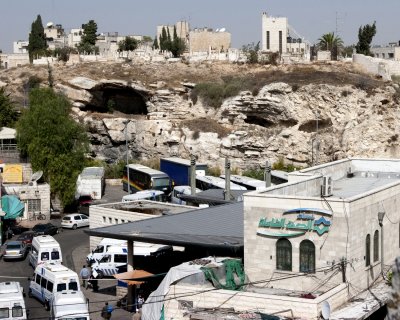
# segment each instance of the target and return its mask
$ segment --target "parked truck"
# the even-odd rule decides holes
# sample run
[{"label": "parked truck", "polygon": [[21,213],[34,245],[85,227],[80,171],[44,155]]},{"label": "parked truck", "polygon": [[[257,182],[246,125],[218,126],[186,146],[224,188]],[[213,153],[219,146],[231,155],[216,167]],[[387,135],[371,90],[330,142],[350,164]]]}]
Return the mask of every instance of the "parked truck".
[{"label": "parked truck", "polygon": [[75,198],[78,200],[82,198],[86,198],[90,197],[93,200],[98,200],[102,198],[105,184],[104,169],[103,167],[85,167],[77,179],[76,188]]},{"label": "parked truck", "polygon": [[[172,157],[168,158],[160,158],[160,170],[164,172],[169,175],[172,180],[174,185],[177,186],[186,185],[190,185],[190,160],[185,159],[176,157]],[[201,163],[196,163],[196,176],[204,176],[207,168],[207,164]]]}]

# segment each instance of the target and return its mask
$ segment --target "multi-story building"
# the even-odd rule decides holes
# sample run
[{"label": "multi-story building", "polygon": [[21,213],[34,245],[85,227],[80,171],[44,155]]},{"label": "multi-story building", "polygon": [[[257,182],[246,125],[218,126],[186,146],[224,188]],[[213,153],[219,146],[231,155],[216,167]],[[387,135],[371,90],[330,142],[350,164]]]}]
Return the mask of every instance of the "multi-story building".
[{"label": "multi-story building", "polygon": [[13,42],[13,53],[16,54],[24,54],[28,53],[28,49],[29,41],[23,40],[18,40],[20,41]]},{"label": "multi-story building", "polygon": [[386,46],[375,46],[371,48],[371,51],[374,57],[377,58],[392,60],[396,61],[400,61],[400,41],[398,42],[393,42],[388,44],[390,45]]},{"label": "multi-story building", "polygon": [[61,48],[67,45],[67,38],[62,27],[62,25],[58,24],[54,25],[52,22],[48,22],[44,31],[49,49],[53,50],[56,48]]},{"label": "multi-story building", "polygon": [[310,52],[310,45],[291,28],[286,17],[271,17],[266,12],[262,12],[262,41],[261,50],[265,52],[278,52],[282,56],[296,56],[302,58],[309,58]]},{"label": "multi-story building", "polygon": [[166,31],[166,32],[170,34],[172,40],[174,33],[174,29],[176,29],[177,36],[181,39],[185,41],[185,44],[188,44],[189,38],[189,31],[190,31],[189,27],[189,23],[185,21],[179,21],[174,25],[158,25],[157,28],[157,34],[156,34],[158,42],[162,33],[162,31],[163,27]]}]

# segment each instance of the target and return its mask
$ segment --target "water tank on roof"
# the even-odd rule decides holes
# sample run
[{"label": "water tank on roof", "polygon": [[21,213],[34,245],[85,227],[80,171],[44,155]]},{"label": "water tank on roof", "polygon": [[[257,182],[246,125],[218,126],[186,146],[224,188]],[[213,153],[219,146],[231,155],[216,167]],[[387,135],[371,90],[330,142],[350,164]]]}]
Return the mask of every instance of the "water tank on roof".
[{"label": "water tank on roof", "polygon": [[292,43],[292,39],[289,35],[289,37],[287,37],[287,43]]},{"label": "water tank on roof", "polygon": [[302,39],[300,38],[298,38],[297,41],[297,43],[302,43]]}]

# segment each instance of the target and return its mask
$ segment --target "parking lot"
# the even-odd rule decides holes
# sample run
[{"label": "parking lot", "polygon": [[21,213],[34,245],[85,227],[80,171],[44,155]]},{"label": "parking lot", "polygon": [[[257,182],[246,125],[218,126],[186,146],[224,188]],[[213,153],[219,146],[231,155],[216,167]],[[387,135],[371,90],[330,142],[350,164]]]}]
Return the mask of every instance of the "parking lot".
[{"label": "parking lot", "polygon": [[[63,259],[63,264],[79,274],[81,268],[86,262],[86,256],[89,252],[89,236],[83,231],[88,228],[80,228],[75,230],[71,229],[60,229],[59,233],[53,236],[60,243]],[[90,289],[81,288],[89,302],[89,307],[91,319],[101,319],[100,312],[106,301],[115,306],[117,302],[115,291],[116,280],[112,279],[105,279],[99,282],[99,292],[94,292]],[[23,287],[26,294],[28,292],[29,284],[29,279],[33,274],[33,269],[28,263],[29,260],[27,256],[25,259],[5,261],[1,258],[0,263],[0,282],[13,281],[18,281]],[[25,299],[26,308],[29,313],[29,319],[49,319],[49,313],[38,300],[26,296]],[[128,193],[122,190],[122,185],[118,186],[107,186],[105,190],[105,194],[102,200],[95,203],[120,202],[123,195]],[[129,312],[116,308],[113,314],[113,319],[130,319],[131,316]],[[61,216],[54,216],[49,222],[59,227],[61,226]],[[16,235],[10,240],[14,240],[18,237]]]}]

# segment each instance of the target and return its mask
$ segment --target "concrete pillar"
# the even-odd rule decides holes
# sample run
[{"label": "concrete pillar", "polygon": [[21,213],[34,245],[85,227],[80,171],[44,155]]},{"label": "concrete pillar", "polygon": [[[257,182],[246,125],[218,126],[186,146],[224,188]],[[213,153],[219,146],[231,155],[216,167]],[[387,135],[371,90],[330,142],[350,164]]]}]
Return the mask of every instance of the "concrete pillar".
[{"label": "concrete pillar", "polygon": [[196,193],[196,159],[194,155],[192,153],[190,163],[190,181],[191,191],[191,195],[195,195]]},{"label": "concrete pillar", "polygon": [[[133,241],[129,240],[128,242],[127,240],[127,250],[128,248],[127,257],[127,271],[133,271],[134,269],[134,245]],[[132,310],[132,307],[135,301],[135,286],[130,285],[126,286],[128,287],[127,300],[128,310]]]}]

